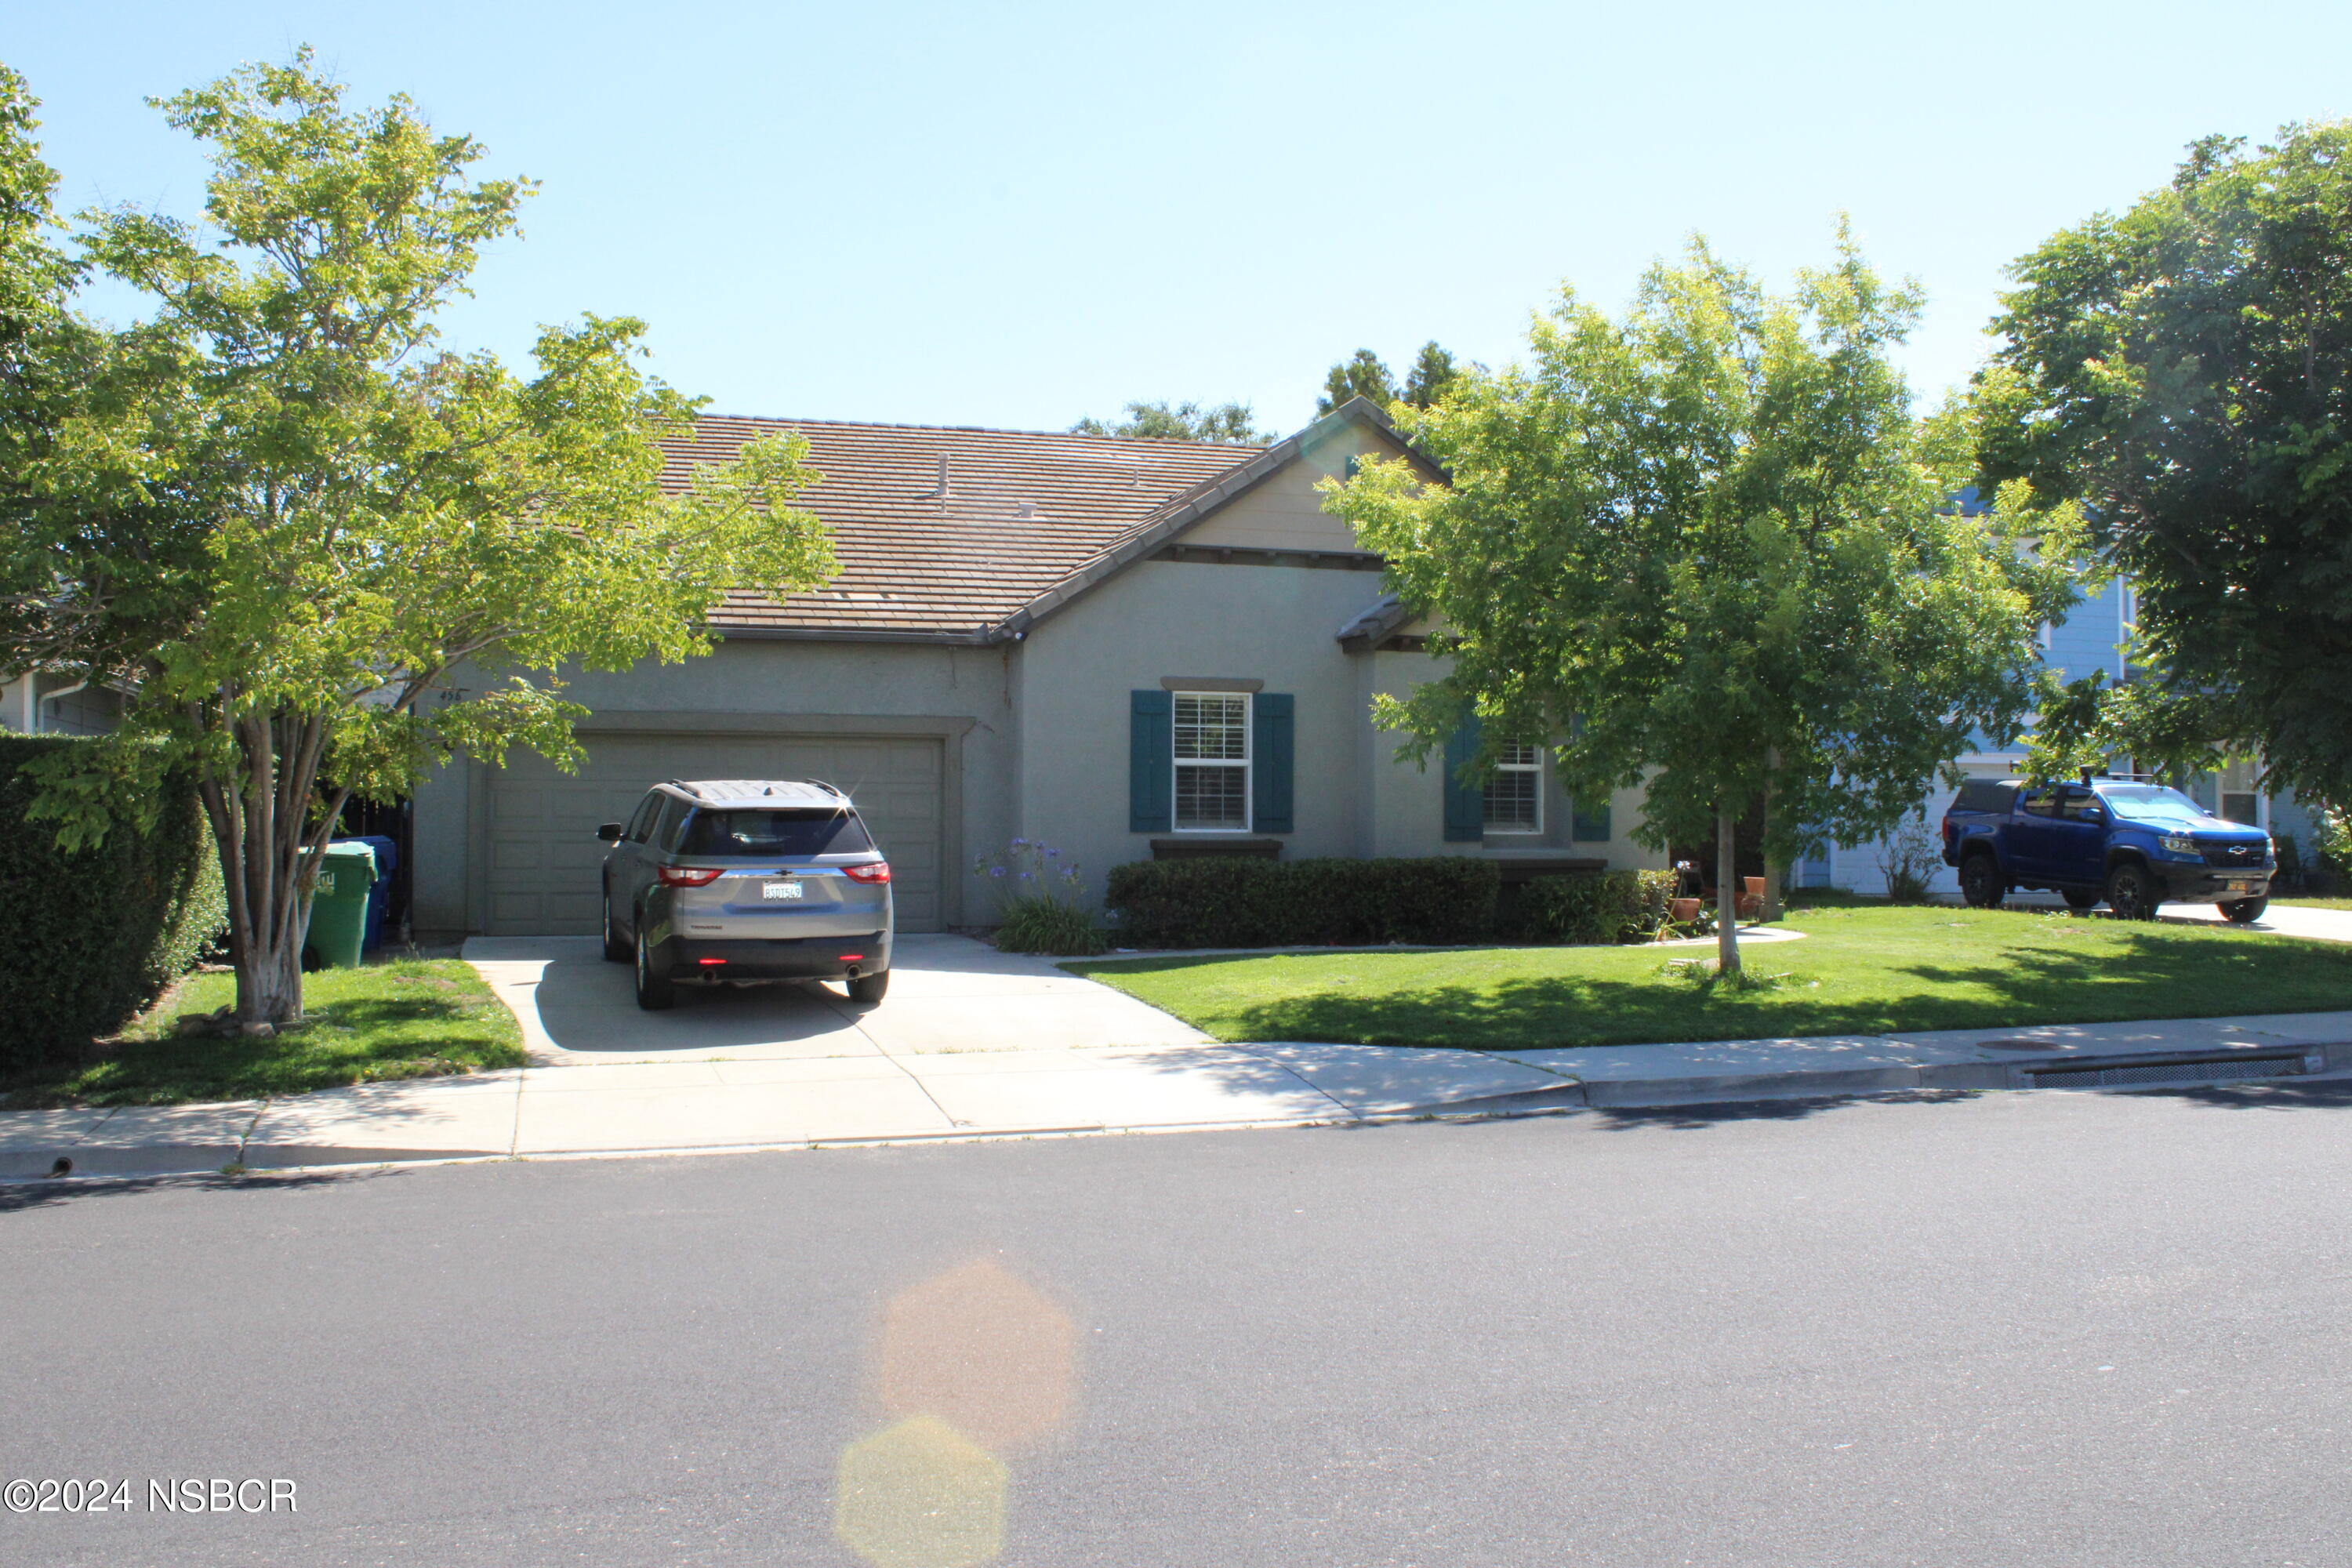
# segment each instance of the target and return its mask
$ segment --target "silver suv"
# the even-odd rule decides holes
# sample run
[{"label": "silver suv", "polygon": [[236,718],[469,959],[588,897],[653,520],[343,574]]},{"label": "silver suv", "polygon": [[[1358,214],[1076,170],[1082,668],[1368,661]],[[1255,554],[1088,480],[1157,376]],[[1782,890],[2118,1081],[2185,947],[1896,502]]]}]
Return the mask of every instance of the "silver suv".
[{"label": "silver suv", "polygon": [[668,781],[652,788],[627,824],[604,824],[596,833],[612,846],[603,865],[603,922],[605,958],[635,964],[636,1002],[646,1010],[670,1007],[679,983],[737,984],[763,981],[841,980],[854,1003],[878,1004],[887,991],[894,927],[890,869],[846,795],[823,781]]}]

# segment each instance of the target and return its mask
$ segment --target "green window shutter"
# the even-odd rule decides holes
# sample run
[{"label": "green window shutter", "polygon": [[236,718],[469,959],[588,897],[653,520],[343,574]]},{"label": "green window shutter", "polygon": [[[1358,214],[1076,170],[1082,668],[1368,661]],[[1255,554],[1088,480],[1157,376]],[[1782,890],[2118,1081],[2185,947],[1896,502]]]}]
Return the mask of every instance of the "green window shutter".
[{"label": "green window shutter", "polygon": [[1448,842],[1481,842],[1484,836],[1484,792],[1479,780],[1464,781],[1463,773],[1478,755],[1481,748],[1480,721],[1471,713],[1445,744],[1444,769],[1444,839]]},{"label": "green window shutter", "polygon": [[1287,694],[1259,693],[1253,701],[1253,757],[1252,813],[1254,831],[1285,835],[1294,830],[1294,696]]},{"label": "green window shutter", "polygon": [[1571,836],[1574,842],[1606,842],[1612,838],[1611,805],[1605,796],[1589,809],[1581,796],[1576,799],[1571,816]]},{"label": "green window shutter", "polygon": [[1164,833],[1171,830],[1172,818],[1172,696],[1162,689],[1134,689],[1130,696],[1130,832]]}]

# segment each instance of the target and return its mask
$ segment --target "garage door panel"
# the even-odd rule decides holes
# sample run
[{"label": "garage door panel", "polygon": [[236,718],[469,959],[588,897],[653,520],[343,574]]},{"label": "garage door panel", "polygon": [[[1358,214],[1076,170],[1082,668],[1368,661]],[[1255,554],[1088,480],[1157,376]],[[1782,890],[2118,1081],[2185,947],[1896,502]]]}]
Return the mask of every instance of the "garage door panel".
[{"label": "garage door panel", "polygon": [[566,774],[541,758],[520,752],[490,776],[486,929],[493,934],[590,934],[600,919],[599,872],[605,847],[593,837],[598,824],[627,820],[650,785],[667,779],[821,778],[849,793],[891,864],[898,924],[903,931],[937,930],[940,924],[945,748],[938,740],[892,737],[583,736],[587,754],[576,773]]}]

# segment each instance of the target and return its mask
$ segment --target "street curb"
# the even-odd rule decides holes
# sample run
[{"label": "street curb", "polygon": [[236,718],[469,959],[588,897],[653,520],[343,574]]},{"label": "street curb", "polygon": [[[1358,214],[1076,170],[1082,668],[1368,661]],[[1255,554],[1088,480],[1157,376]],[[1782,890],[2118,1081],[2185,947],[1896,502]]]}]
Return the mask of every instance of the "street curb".
[{"label": "street curb", "polygon": [[[1565,1073],[1559,1085],[1370,1111],[1276,1119],[1127,1125],[1085,1123],[731,1143],[606,1148],[520,1152],[495,1150],[412,1151],[357,1146],[274,1144],[61,1145],[0,1152],[0,1187],[56,1186],[236,1174],[266,1177],[501,1162],[533,1163],[590,1159],[655,1158],[1186,1132],[1374,1126],[1428,1121],[1466,1121],[1580,1111],[1859,1099],[1923,1092],[2031,1091],[2123,1092],[2200,1087],[2268,1086],[2310,1079],[2343,1084],[2352,1073],[2352,1041],[2281,1041],[2164,1051],[2095,1053],[2057,1049],[2018,1059],[1904,1064],[1811,1071],[1707,1075],[1640,1080],[1581,1080]],[[51,1175],[51,1166],[60,1156],[73,1162],[68,1175]],[[2099,1081],[2109,1073],[2140,1074],[2126,1083]],[[2231,1071],[2274,1065],[2276,1072]],[[2198,1067],[2223,1069],[2200,1076]]]},{"label": "street curb", "polygon": [[[1916,1092],[1974,1092],[2059,1089],[2109,1092],[2198,1086],[2203,1081],[2189,1070],[2200,1066],[2280,1063],[2278,1073],[2221,1079],[2221,1083],[2273,1083],[2352,1072],[2352,1042],[2312,1042],[2132,1053],[2053,1053],[2018,1059],[1971,1063],[1931,1063],[1801,1072],[1717,1075],[1623,1081],[1577,1081],[1571,1085],[1419,1107],[1418,1114],[1522,1114],[1538,1110],[1637,1108],[1854,1098]],[[2154,1071],[2147,1081],[2122,1085],[2038,1081],[2053,1076],[2168,1068],[2183,1069],[2175,1076]]]}]

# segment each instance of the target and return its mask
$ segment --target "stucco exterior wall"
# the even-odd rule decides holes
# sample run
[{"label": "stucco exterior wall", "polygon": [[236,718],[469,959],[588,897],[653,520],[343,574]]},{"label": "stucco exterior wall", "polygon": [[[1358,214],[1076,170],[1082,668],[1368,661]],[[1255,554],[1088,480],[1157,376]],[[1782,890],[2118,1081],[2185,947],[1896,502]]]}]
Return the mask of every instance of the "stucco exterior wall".
[{"label": "stucco exterior wall", "polygon": [[[681,731],[767,729],[778,733],[831,733],[836,719],[889,720],[950,734],[943,897],[950,924],[973,919],[968,866],[975,847],[1002,842],[1013,833],[1013,737],[1010,669],[1015,648],[739,639],[722,642],[710,656],[667,666],[649,662],[623,672],[577,672],[567,677],[566,695],[593,711],[579,730],[587,739],[625,724]],[[437,771],[416,796],[414,826],[415,872],[413,924],[425,940],[446,939],[478,928],[479,910],[469,907],[469,860],[479,858],[477,816],[488,785],[488,765],[463,762]],[[457,686],[482,685],[482,678],[459,676]]]},{"label": "stucco exterior wall", "polygon": [[1299,458],[1223,506],[1181,536],[1185,544],[1297,551],[1354,551],[1361,549],[1349,523],[1322,509],[1323,497],[1316,487],[1327,477],[1345,477],[1349,458],[1369,451],[1392,457],[1399,448],[1373,433],[1349,425],[1305,452]]},{"label": "stucco exterior wall", "polygon": [[1129,834],[1129,693],[1176,678],[1259,680],[1264,690],[1295,696],[1295,832],[1285,836],[1285,858],[1362,855],[1369,836],[1357,779],[1365,720],[1354,664],[1337,641],[1338,628],[1378,595],[1378,579],[1370,574],[1300,567],[1146,561],[1132,567],[1032,629],[1021,656],[1019,759],[1020,835],[1044,839],[1085,866],[1094,893],[1109,864],[1150,857],[1150,834]]},{"label": "stucco exterior wall", "polygon": [[1423,767],[1395,759],[1399,735],[1375,728],[1370,711],[1375,691],[1401,695],[1440,673],[1438,661],[1421,652],[1348,654],[1335,634],[1378,595],[1371,574],[1300,567],[1150,561],[1137,565],[1033,629],[1021,655],[1018,681],[1020,835],[1043,839],[1082,865],[1096,895],[1109,865],[1150,858],[1153,838],[1218,836],[1129,832],[1129,693],[1191,678],[1263,682],[1262,689],[1295,697],[1294,831],[1281,837],[1284,858],[1530,852],[1605,858],[1613,868],[1660,865],[1664,858],[1630,842],[1640,805],[1640,791],[1622,792],[1613,802],[1611,842],[1571,844],[1566,797],[1550,785],[1542,835],[1494,835],[1483,845],[1444,840],[1442,757]]}]

